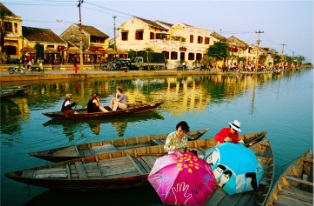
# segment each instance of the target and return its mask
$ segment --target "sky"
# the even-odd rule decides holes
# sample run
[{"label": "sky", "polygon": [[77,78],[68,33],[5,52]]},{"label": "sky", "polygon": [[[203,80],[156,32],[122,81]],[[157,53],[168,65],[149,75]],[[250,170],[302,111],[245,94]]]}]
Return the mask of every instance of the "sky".
[{"label": "sky", "polygon": [[84,1],[81,5],[81,20],[82,24],[92,26],[107,34],[110,38],[114,38],[114,15],[115,17],[115,27],[117,28],[131,17],[136,16],[153,21],[158,20],[174,24],[182,22],[197,27],[208,29],[212,32],[216,32],[226,37],[234,36],[248,43],[256,45],[259,37],[261,41],[260,47],[267,47],[289,56],[301,56],[305,57],[306,61],[314,64],[313,49],[313,17],[314,5],[313,0],[280,0],[276,1],[264,0],[248,0],[244,1],[234,0],[225,1],[209,0],[177,0],[173,1],[161,0],[157,1],[149,0],[136,0],[138,1],[126,0],[121,1],[115,0],[2,0],[1,2],[16,15],[21,17],[23,21],[21,25],[32,27],[50,29],[58,35],[62,34],[72,23],[79,23],[80,18],[78,5],[79,1]]}]

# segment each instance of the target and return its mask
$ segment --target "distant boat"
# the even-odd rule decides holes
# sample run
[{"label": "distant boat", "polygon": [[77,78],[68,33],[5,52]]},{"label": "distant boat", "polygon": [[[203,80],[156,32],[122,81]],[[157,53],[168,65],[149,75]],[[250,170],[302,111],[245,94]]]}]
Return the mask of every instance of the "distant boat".
[{"label": "distant boat", "polygon": [[274,72],[272,71],[257,71],[259,72],[251,71],[240,71],[241,74],[268,74]]},{"label": "distant boat", "polygon": [[31,86],[29,85],[19,85],[17,86],[4,86],[0,87],[0,90],[1,98],[10,97],[22,92],[23,92],[29,88]]},{"label": "distant boat", "polygon": [[313,153],[310,149],[302,155],[286,169],[276,182],[271,191],[267,201],[266,206],[285,205],[302,205],[307,206],[305,205],[312,206],[313,204]]},{"label": "distant boat", "polygon": [[103,107],[109,111],[107,112],[97,112],[89,113],[88,114],[87,109],[78,109],[74,110],[79,114],[72,114],[70,115],[64,114],[60,111],[52,112],[46,112],[42,113],[42,114],[51,118],[62,119],[71,119],[102,118],[111,118],[114,116],[130,115],[148,112],[153,110],[155,109],[163,103],[163,101],[151,101],[153,102],[135,103],[129,104],[127,109],[123,110],[119,109],[115,111],[112,111],[110,107],[108,106]]}]

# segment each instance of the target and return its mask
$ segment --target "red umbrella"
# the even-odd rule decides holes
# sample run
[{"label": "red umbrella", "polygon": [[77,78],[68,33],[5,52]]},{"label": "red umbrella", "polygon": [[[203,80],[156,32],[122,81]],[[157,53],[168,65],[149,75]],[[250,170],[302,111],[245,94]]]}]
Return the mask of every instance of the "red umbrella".
[{"label": "red umbrella", "polygon": [[204,205],[209,197],[213,192],[216,186],[216,181],[212,170],[208,163],[192,153],[188,152],[184,153],[177,152],[158,158],[155,163],[148,177],[148,180],[151,184],[165,205],[166,204],[173,204],[196,205]]}]

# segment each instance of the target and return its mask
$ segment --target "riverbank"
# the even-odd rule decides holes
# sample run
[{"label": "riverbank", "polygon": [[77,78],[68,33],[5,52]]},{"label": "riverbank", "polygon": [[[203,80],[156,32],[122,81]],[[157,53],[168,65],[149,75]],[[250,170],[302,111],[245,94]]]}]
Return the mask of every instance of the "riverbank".
[{"label": "riverbank", "polygon": [[149,70],[151,71],[144,70],[140,71],[136,70],[132,70],[127,72],[121,71],[106,71],[99,69],[93,69],[80,71],[80,70],[76,73],[72,70],[46,70],[43,72],[33,71],[35,72],[27,71],[25,75],[17,74],[9,74],[7,70],[3,69],[0,69],[0,82],[25,81],[47,80],[62,79],[79,79],[98,78],[102,78],[107,79],[105,78],[130,77],[142,77],[165,76],[175,76],[198,75],[202,75],[206,74],[211,75],[215,75],[220,73],[223,74],[222,72],[195,71],[195,70],[184,71],[180,70]]}]

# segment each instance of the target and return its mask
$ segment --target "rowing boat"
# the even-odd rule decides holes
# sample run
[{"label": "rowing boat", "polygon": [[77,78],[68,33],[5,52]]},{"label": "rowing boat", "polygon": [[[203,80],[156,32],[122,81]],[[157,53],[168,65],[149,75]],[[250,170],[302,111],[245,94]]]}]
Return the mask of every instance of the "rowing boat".
[{"label": "rowing boat", "polygon": [[[166,154],[163,145],[156,145],[154,146],[142,147],[107,153],[75,159],[27,169],[6,173],[5,176],[14,180],[27,184],[54,189],[63,190],[83,191],[94,190],[109,190],[122,189],[145,186],[149,185],[147,178],[157,158]],[[192,141],[188,141],[189,148],[194,148],[200,156],[204,155],[205,150],[213,147],[217,144],[213,137],[206,139],[200,139]],[[260,145],[259,138],[264,138],[267,132],[262,132],[249,135],[241,135],[240,137],[246,144],[252,147],[256,144]],[[257,147],[256,152],[264,156],[263,150]],[[265,170],[264,174],[267,175],[270,169],[265,166]],[[271,163],[267,158],[266,164]]]},{"label": "rowing boat", "polygon": [[[141,147],[145,147],[155,145],[163,145],[168,135],[169,134],[156,134],[158,135],[139,136],[137,137],[123,138],[111,140],[95,142],[88,143],[51,149],[42,151],[34,152],[29,153],[29,155],[39,158],[54,162],[57,162],[69,160],[77,158],[82,158],[88,156],[92,156],[110,152],[121,151],[134,148]],[[196,140],[203,136],[210,128],[205,128],[207,129],[190,131],[188,134],[190,140]]]},{"label": "rowing boat", "polygon": [[262,178],[260,182],[259,187],[256,191],[251,191],[245,192],[229,195],[220,187],[216,187],[214,193],[210,196],[205,205],[212,206],[221,206],[225,205],[232,206],[243,206],[241,205],[250,206],[254,206],[265,205],[268,196],[270,192],[274,177],[274,163],[273,152],[268,138],[264,138],[263,140],[257,143],[251,145],[249,148],[252,149],[255,154],[262,165],[264,170]]},{"label": "rowing boat", "polygon": [[294,205],[313,206],[313,154],[311,150],[309,150],[302,155],[284,171],[282,175],[281,175],[272,189],[267,201],[267,206],[280,205]]},{"label": "rowing boat", "polygon": [[163,101],[154,101],[150,102],[138,102],[129,104],[127,109],[123,110],[119,109],[115,111],[112,111],[110,107],[108,106],[103,107],[109,111],[107,112],[97,112],[89,113],[87,112],[87,108],[81,109],[76,109],[74,114],[65,114],[60,111],[50,112],[46,112],[42,113],[42,114],[51,118],[62,119],[76,119],[97,118],[110,118],[114,116],[118,116],[136,114],[142,113],[149,112],[155,109],[163,103]]},{"label": "rowing boat", "polygon": [[20,85],[18,86],[8,86],[0,87],[0,98],[4,98],[13,96],[18,93],[24,92],[26,90],[31,86],[29,85]]}]

